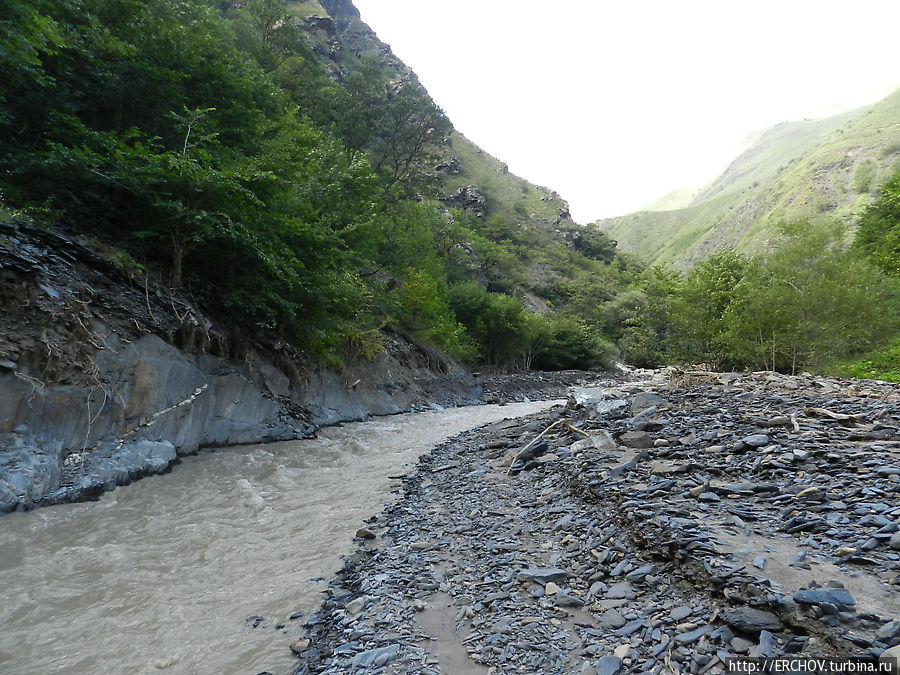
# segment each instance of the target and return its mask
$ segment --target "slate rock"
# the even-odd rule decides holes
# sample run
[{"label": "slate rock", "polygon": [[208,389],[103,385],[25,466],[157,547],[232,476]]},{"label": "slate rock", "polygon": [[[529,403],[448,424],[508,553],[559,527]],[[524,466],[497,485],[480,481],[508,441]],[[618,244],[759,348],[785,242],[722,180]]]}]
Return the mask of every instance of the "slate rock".
[{"label": "slate rock", "polygon": [[619,658],[611,655],[602,657],[596,664],[595,667],[597,671],[597,675],[617,675],[620,671],[622,662]]},{"label": "slate rock", "polygon": [[610,479],[616,478],[628,471],[636,467],[637,465],[635,461],[629,461],[615,467],[610,470],[608,477]]},{"label": "slate rock", "polygon": [[653,573],[656,567],[655,564],[649,564],[643,566],[628,573],[625,577],[627,581],[636,582],[641,582],[649,575]]},{"label": "slate rock", "polygon": [[644,625],[644,619],[636,619],[628,622],[616,631],[616,635],[622,637],[629,637],[641,629]]},{"label": "slate rock", "polygon": [[388,647],[369,650],[360,653],[355,656],[352,661],[353,668],[363,668],[373,666],[382,666],[387,664],[394,660],[399,653],[400,645],[395,644]]},{"label": "slate rock", "polygon": [[609,588],[605,595],[606,598],[611,599],[626,599],[633,591],[632,584],[627,581],[623,581],[615,584]]},{"label": "slate rock", "polygon": [[552,582],[559,584],[565,583],[567,579],[567,574],[564,570],[557,568],[544,568],[532,567],[519,572],[516,578],[521,583],[532,581],[545,586],[547,583]]},{"label": "slate rock", "polygon": [[671,610],[670,615],[673,621],[679,622],[691,615],[693,611],[690,606],[685,605],[683,606],[677,607]]},{"label": "slate rock", "polygon": [[628,621],[615,609],[609,609],[600,618],[602,624],[607,627],[617,629],[623,627]]},{"label": "slate rock", "polygon": [[557,606],[562,607],[581,607],[584,603],[582,599],[577,596],[572,594],[567,590],[560,590],[555,596],[554,601]]},{"label": "slate rock", "polygon": [[895,620],[886,624],[879,629],[876,634],[876,639],[889,645],[900,638],[900,620]]},{"label": "slate rock", "polygon": [[674,639],[681,645],[690,645],[698,641],[702,637],[714,631],[715,627],[708,624],[687,632],[678,634]]},{"label": "slate rock", "polygon": [[769,436],[765,434],[753,434],[743,438],[741,442],[750,447],[762,447],[769,444]]},{"label": "slate rock", "polygon": [[734,637],[730,642],[731,650],[740,654],[745,654],[755,645],[752,641],[739,637]]},{"label": "slate rock", "polygon": [[631,397],[630,402],[630,406],[633,413],[637,413],[652,407],[657,406],[666,405],[667,401],[658,395],[650,392],[640,392]]},{"label": "slate rock", "polygon": [[793,598],[797,603],[809,605],[832,605],[841,610],[845,610],[853,608],[856,604],[850,593],[843,589],[801,589],[794,594]]},{"label": "slate rock", "polygon": [[726,624],[739,631],[747,633],[759,634],[763,630],[779,632],[785,627],[776,615],[768,611],[747,607],[738,607],[722,609],[721,616]]},{"label": "slate rock", "polygon": [[761,630],[760,635],[759,650],[761,655],[767,657],[774,656],[776,651],[776,643],[773,635],[768,630]]},{"label": "slate rock", "polygon": [[653,447],[653,438],[646,431],[630,431],[621,435],[618,440],[620,444],[637,449],[647,449]]}]

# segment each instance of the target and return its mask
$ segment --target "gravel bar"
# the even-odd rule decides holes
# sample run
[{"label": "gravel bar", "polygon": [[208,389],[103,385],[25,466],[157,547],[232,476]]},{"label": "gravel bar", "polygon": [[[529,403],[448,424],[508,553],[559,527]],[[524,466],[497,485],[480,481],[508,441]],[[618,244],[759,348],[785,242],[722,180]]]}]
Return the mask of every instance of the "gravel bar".
[{"label": "gravel bar", "polygon": [[297,675],[316,673],[542,673],[725,673],[730,656],[878,657],[900,651],[900,395],[896,385],[769,373],[727,374],[671,370],[639,373],[571,390],[568,404],[524,419],[502,421],[465,433],[431,451],[403,481],[401,497],[357,532],[358,547],[332,583],[321,609],[298,628],[290,648],[298,655]]}]

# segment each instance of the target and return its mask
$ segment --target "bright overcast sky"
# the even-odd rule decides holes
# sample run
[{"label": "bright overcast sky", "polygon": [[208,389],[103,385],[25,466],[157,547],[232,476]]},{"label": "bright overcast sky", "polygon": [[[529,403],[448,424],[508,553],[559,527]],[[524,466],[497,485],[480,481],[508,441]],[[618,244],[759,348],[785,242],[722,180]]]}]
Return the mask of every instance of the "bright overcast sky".
[{"label": "bright overcast sky", "polygon": [[822,117],[878,100],[900,86],[900,55],[897,48],[900,4],[898,0],[754,0],[555,0],[354,0],[364,19],[419,78],[459,131],[530,181],[556,190],[570,202],[574,218],[581,223],[634,211],[676,188],[700,185],[715,177],[743,148],[748,135],[783,121]]}]

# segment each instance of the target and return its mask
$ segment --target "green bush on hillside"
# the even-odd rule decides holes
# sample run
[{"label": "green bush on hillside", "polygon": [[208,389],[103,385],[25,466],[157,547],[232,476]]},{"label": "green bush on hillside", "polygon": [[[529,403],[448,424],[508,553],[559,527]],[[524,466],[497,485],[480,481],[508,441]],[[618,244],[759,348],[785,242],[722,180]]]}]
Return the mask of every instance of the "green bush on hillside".
[{"label": "green bush on hillside", "polygon": [[854,243],[857,248],[867,255],[869,259],[885,273],[895,277],[900,277],[900,171],[882,186],[880,198],[866,209],[861,219]]},{"label": "green bush on hillside", "polygon": [[648,270],[638,286],[615,297],[605,305],[607,326],[629,364],[653,366],[669,363],[703,364],[714,369],[767,369],[793,373],[805,369],[824,370],[837,361],[851,358],[884,344],[900,327],[900,287],[855,250],[846,248],[844,229],[835,224],[800,222],[780,225],[777,246],[770,254],[750,257],[728,250],[712,255],[683,277],[655,269]]}]

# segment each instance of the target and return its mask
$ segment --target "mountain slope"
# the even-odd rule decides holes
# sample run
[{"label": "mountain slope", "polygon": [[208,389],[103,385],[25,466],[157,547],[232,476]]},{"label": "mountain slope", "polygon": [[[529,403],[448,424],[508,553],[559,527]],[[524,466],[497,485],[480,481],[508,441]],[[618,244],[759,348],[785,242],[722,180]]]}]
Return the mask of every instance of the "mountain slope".
[{"label": "mountain slope", "polygon": [[[457,131],[453,130],[436,169],[440,175],[440,194],[447,199],[462,188],[472,185],[484,196],[483,216],[499,215],[508,220],[541,226],[573,225],[566,202],[552,191],[509,173],[505,164],[482,150]],[[414,72],[394,55],[390,48],[363,22],[357,9],[350,0],[290,0],[287,5],[306,32],[311,46],[328,73],[339,80],[373,62],[399,86],[410,82],[421,87]]]},{"label": "mountain slope", "polygon": [[[481,149],[453,128],[437,151],[432,169],[433,185],[423,189],[421,197],[440,200],[450,210],[462,211],[467,226],[486,241],[475,246],[462,242],[461,271],[455,282],[473,278],[490,291],[518,296],[528,310],[544,315],[565,310],[576,293],[588,294],[587,287],[598,297],[610,298],[625,282],[627,263],[618,256],[614,242],[594,231],[584,237],[585,228],[572,221],[567,202],[553,190],[532,183],[509,172],[507,165]],[[287,5],[307,34],[307,42],[331,78],[340,84],[351,80],[361,72],[372,72],[386,79],[395,91],[412,87],[429,97],[413,71],[397,57],[362,20],[351,0],[294,0]]]},{"label": "mountain slope", "polygon": [[723,245],[734,245],[745,251],[758,250],[765,245],[772,225],[783,220],[825,217],[837,218],[852,227],[861,209],[870,203],[874,189],[890,176],[900,159],[900,94],[899,90],[877,104],[826,119],[781,124],[764,133],[714,181],[700,191],[686,208],[661,212],[643,211],[621,217],[597,221],[596,226],[618,241],[623,250],[630,251],[653,263],[688,267]]}]

